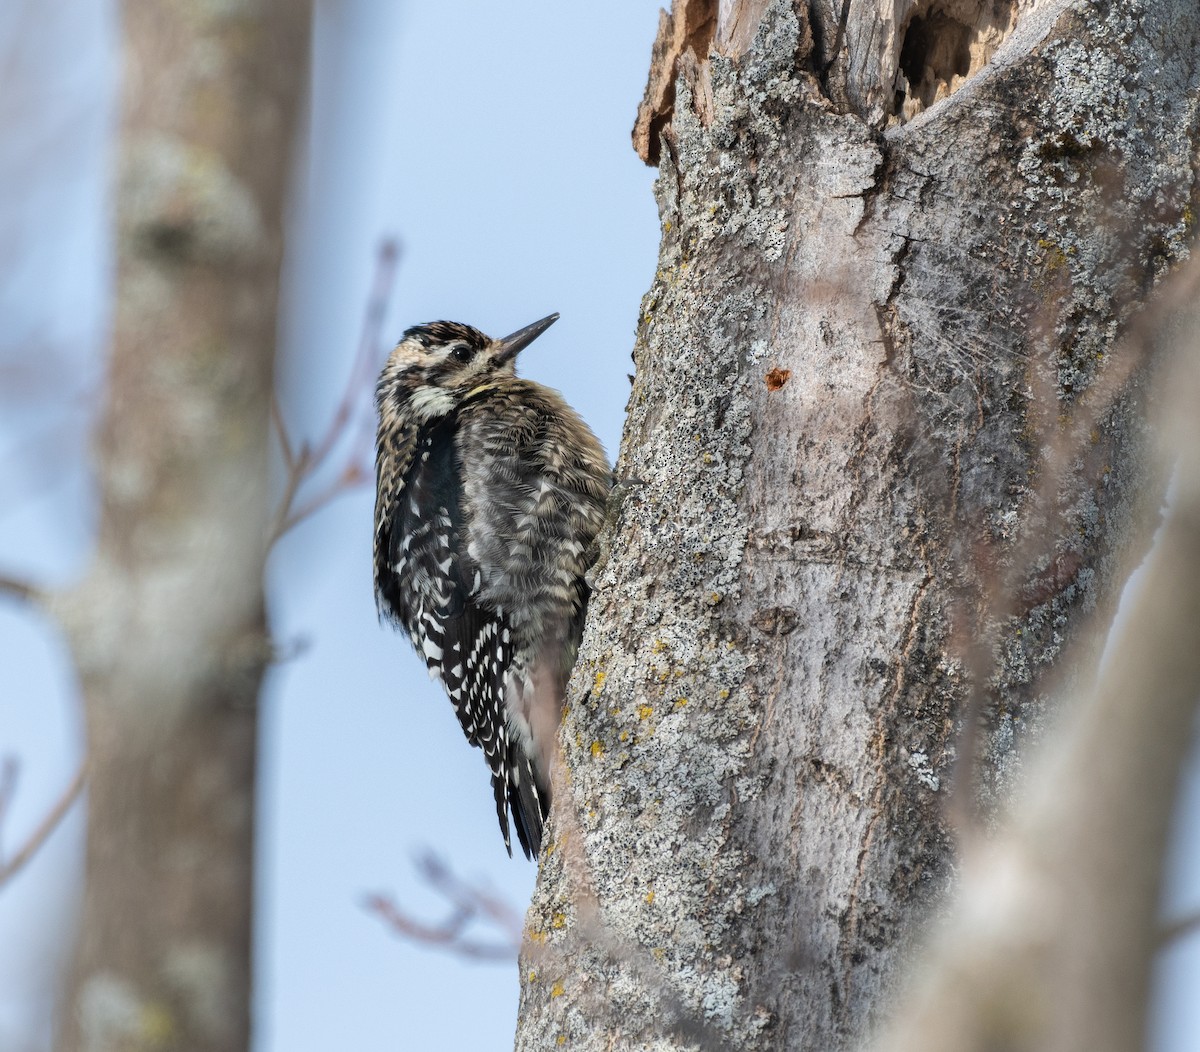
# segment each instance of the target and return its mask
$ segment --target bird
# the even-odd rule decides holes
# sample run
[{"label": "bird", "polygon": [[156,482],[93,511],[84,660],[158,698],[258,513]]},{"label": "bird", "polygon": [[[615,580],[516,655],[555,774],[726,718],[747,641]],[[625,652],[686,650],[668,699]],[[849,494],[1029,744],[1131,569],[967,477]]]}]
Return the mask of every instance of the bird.
[{"label": "bird", "polygon": [[604,450],[594,433],[557,391],[515,374],[515,357],[559,318],[554,313],[497,340],[461,322],[437,321],[408,328],[383,367],[377,385],[376,499],[374,522],[374,588],[380,619],[404,630],[432,676],[443,684],[469,743],[482,749],[488,764],[498,820],[508,854],[512,855],[509,817],[526,858],[537,858],[550,805],[549,770],[569,677],[579,647],[590,590],[584,576],[593,560],[613,477]]}]

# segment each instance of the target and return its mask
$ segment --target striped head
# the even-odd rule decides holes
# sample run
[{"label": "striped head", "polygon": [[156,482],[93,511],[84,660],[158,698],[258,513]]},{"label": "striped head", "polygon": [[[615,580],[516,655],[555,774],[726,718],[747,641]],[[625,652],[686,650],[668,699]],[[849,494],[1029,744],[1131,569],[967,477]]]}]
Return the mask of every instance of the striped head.
[{"label": "striped head", "polygon": [[553,314],[500,339],[493,339],[473,327],[455,322],[439,321],[413,327],[405,331],[400,342],[392,352],[379,378],[376,395],[381,426],[423,425],[453,413],[465,398],[495,379],[513,376],[515,359],[518,353],[557,320],[559,314]]}]

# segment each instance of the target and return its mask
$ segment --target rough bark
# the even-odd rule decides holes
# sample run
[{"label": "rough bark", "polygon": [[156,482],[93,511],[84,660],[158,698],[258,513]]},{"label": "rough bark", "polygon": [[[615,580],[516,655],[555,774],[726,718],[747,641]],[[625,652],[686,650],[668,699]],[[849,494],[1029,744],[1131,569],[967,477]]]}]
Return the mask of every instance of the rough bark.
[{"label": "rough bark", "polygon": [[97,442],[97,479],[101,509],[97,547],[89,571],[76,588],[50,601],[68,634],[85,699],[89,806],[85,900],[80,939],[65,1001],[58,1048],[96,1052],[170,1048],[227,1052],[249,1045],[253,800],[257,693],[268,654],[261,583],[267,531],[267,444],[284,195],[292,157],[292,133],[308,63],[309,5],[276,0],[250,5],[131,0],[124,5],[125,71],[118,194],[117,306],[107,409]]},{"label": "rough bark", "polygon": [[[688,1],[665,18],[634,142],[648,158],[659,144],[660,267],[642,308],[618,489],[562,736],[565,769],[528,924],[517,1047],[831,1049],[850,1047],[871,1027],[955,865],[946,814],[991,815],[1009,795],[1056,678],[1069,682],[1094,654],[1066,648],[1096,610],[1111,610],[1123,554],[1146,541],[1144,355],[1118,338],[1160,277],[1185,254],[1195,220],[1200,12],[1190,0],[1118,4],[1095,2],[859,4]],[[952,797],[950,777],[963,726],[974,781]]]}]

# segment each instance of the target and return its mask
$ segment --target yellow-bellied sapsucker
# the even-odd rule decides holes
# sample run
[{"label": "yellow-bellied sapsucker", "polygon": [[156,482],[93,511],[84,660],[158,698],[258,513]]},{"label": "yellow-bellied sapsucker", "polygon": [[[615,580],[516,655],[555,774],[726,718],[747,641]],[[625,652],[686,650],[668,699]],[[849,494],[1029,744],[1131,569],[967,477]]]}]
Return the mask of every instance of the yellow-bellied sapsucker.
[{"label": "yellow-bellied sapsucker", "polygon": [[526,856],[537,854],[549,805],[548,756],[580,638],[589,590],[584,580],[612,478],[601,444],[557,392],[514,375],[515,355],[558,319],[556,313],[497,341],[468,326],[442,321],[407,329],[378,379],[377,490],[374,543],[374,581],[379,614],[403,627],[434,676],[443,682],[470,744],[481,747],[488,762],[500,826],[510,855],[509,812]]}]

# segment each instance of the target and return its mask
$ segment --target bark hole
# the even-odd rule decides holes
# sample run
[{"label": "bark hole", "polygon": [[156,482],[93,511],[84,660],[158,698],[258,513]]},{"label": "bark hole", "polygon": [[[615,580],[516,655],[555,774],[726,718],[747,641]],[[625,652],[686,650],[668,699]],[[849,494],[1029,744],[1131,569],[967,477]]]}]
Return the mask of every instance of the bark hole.
[{"label": "bark hole", "polygon": [[1016,0],[949,0],[949,2],[918,3],[910,15],[900,36],[899,67],[893,109],[893,122],[904,122],[956,91],[969,79],[985,67],[998,47],[1011,32],[1017,20]]}]

